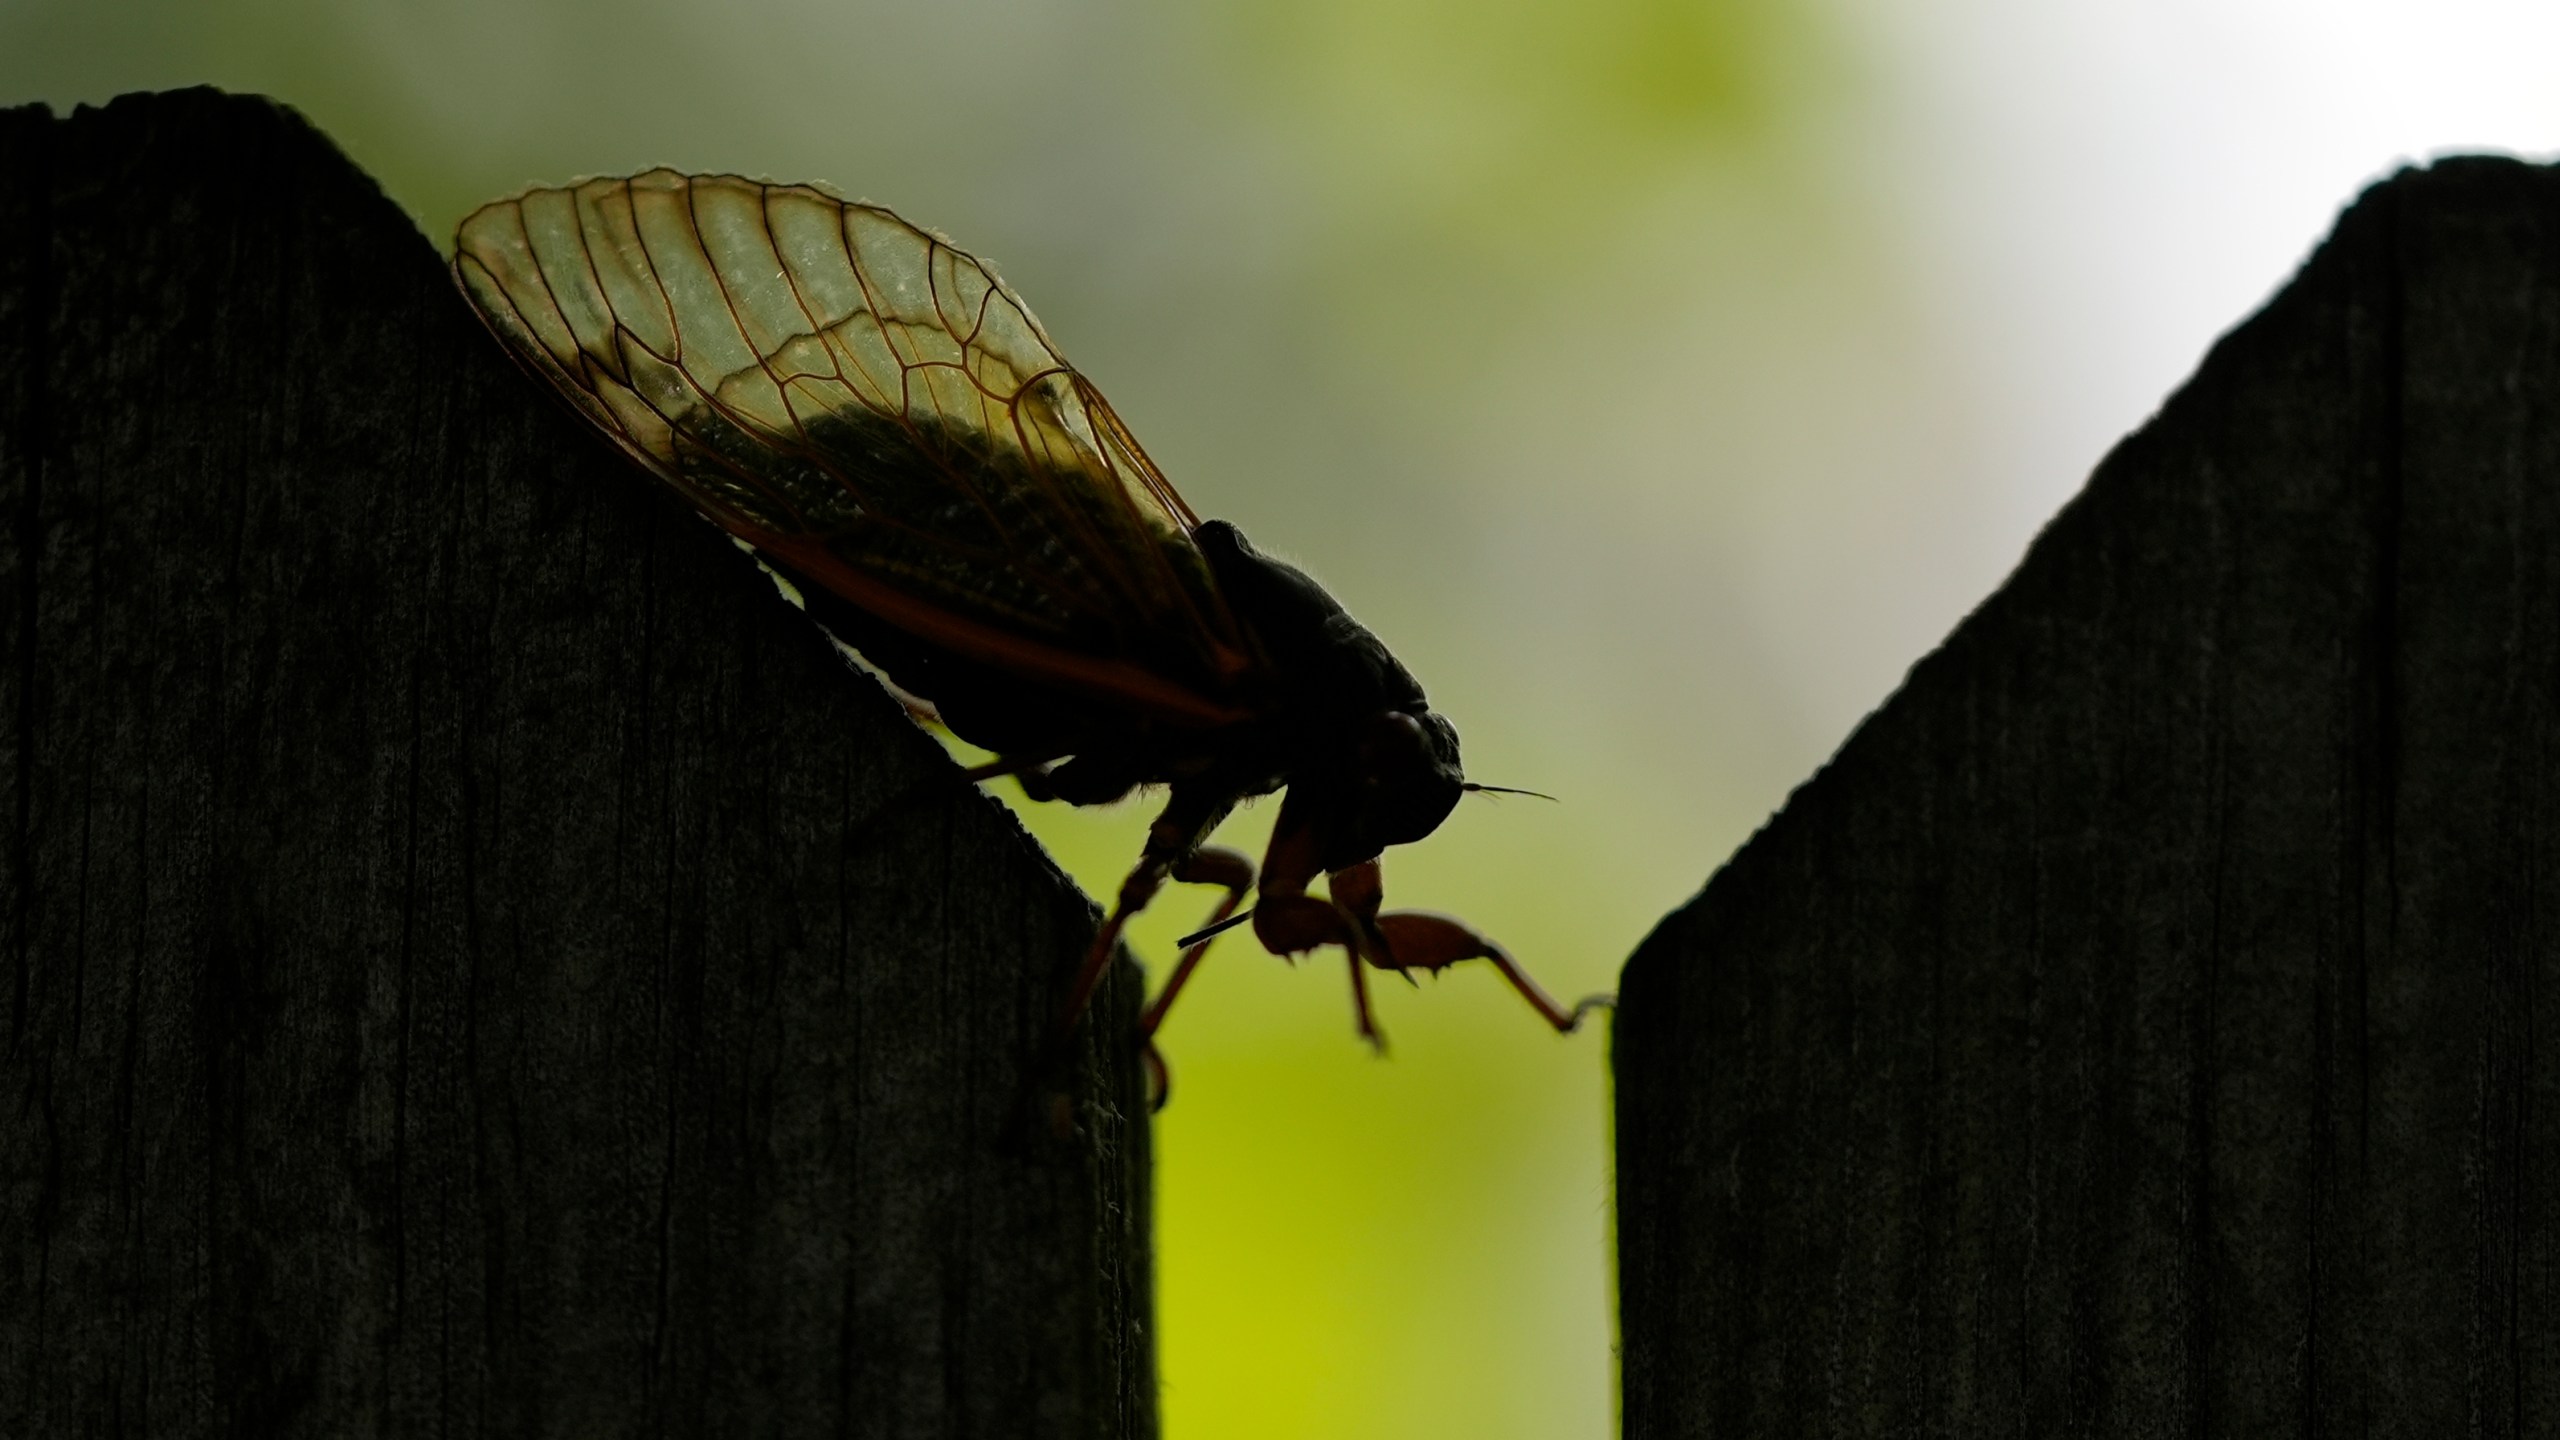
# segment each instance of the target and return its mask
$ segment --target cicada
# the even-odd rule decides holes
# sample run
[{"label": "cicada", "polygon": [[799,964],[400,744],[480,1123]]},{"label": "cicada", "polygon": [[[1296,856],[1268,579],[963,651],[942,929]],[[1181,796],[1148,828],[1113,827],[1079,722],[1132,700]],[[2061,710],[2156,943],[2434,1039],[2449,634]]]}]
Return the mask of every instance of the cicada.
[{"label": "cicada", "polygon": [[[1147,1036],[1250,890],[1252,934],[1282,957],[1337,946],[1348,956],[1359,1035],[1381,1045],[1362,965],[1409,974],[1487,959],[1555,1031],[1572,1032],[1588,1006],[1562,1007],[1492,940],[1447,915],[1381,911],[1380,852],[1430,834],[1469,790],[1455,730],[1390,651],[1302,570],[1259,552],[1233,524],[1198,519],[1107,403],[988,264],[888,211],[812,187],[661,171],[530,191],[480,208],[459,226],[452,272],[462,292],[503,345],[627,455],[794,583],[812,616],[957,736],[1000,757],[974,776],[1015,775],[1032,797],[1092,806],[1160,785],[1167,796],[1061,1007],[1071,1028],[1117,949],[1124,926],[1171,880],[1224,886],[1225,895],[1143,1016]],[[1286,790],[1262,865],[1206,842],[1239,802]]]}]

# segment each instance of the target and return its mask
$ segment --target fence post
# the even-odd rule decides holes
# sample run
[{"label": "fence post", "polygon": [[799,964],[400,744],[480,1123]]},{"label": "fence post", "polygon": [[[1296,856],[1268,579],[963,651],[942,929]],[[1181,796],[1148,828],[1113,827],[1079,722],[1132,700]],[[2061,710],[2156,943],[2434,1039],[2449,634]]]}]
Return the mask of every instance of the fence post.
[{"label": "fence post", "polygon": [[2467,158],[2375,185],[2281,294],[2218,344],[2189,385],[2103,464],[2007,581],[1627,968],[1616,1039],[1626,1435],[1632,1440],[1735,1435],[2506,1435],[2547,1429],[2560,1401],[2560,583],[2560,173],[2508,161]]},{"label": "fence post", "polygon": [[[201,91],[126,99],[58,120],[39,107],[0,113],[0,1099],[0,1435],[1154,1435],[1144,1090],[1128,1045],[1090,1043],[1074,1085],[1074,1136],[1011,1127],[1033,1055],[1094,919],[1088,902],[717,534],[591,439],[482,335],[411,222],[297,117],[261,101]],[[1136,998],[1124,975],[1099,1004],[1126,1035]]]}]

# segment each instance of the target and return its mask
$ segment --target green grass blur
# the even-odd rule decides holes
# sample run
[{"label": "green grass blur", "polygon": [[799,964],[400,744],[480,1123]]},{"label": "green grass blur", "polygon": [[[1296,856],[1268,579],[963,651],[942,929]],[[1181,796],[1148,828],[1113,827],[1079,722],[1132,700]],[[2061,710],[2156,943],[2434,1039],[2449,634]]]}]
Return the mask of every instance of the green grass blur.
[{"label": "green grass blur", "polygon": [[[1429,842],[1388,855],[1389,904],[1458,912],[1501,940],[1563,998],[1611,987],[1624,956],[1776,805],[1939,622],[1872,637],[1856,600],[1967,520],[1931,499],[1929,469],[1897,462],[1913,443],[1961,456],[1946,386],[1845,158],[1861,79],[1848,52],[1798,0],[1234,0],[1230,3],[619,4],[500,0],[147,0],[115,6],[18,0],[0,8],[0,100],[100,100],[120,91],[208,82],[274,94],[311,114],[439,240],[472,204],[530,183],[661,165],[831,181],[991,255],[1194,503],[1310,568],[1400,653],[1462,729],[1474,778],[1554,792],[1563,802],[1473,799]],[[1179,1088],[1158,1129],[1162,1364],[1172,1437],[1600,1437],[1614,1430],[1605,1030],[1558,1040],[1482,966],[1375,988],[1392,1059],[1355,1043],[1340,959],[1287,967],[1238,937],[1222,942],[1165,1033]],[[1027,810],[1030,826],[1092,891],[1107,895],[1137,849],[1146,807]],[[1160,963],[1209,898],[1176,891],[1135,932],[1135,947]],[[1252,849],[1269,808],[1234,821],[1229,841]],[[1796,592],[1835,597],[1831,613],[1781,603]]]}]

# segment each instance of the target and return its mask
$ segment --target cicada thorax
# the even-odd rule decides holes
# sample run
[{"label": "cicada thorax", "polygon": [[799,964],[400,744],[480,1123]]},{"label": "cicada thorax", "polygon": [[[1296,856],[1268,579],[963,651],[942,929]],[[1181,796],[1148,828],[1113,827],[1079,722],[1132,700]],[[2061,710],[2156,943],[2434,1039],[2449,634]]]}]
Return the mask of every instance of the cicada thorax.
[{"label": "cicada thorax", "polygon": [[1387,846],[1422,839],[1444,820],[1465,790],[1455,727],[1431,708],[1419,683],[1382,643],[1304,571],[1257,552],[1234,525],[1209,520],[1194,535],[1226,600],[1265,657],[1254,704],[1290,790],[1292,815],[1313,832],[1320,863],[1328,872],[1376,857]]}]

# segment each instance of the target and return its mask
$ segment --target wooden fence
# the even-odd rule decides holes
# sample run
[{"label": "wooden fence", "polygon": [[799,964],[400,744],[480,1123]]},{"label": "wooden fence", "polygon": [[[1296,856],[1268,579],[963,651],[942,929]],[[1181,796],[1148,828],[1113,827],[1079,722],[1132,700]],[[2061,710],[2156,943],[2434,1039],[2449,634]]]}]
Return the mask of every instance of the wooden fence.
[{"label": "wooden fence", "polygon": [[[1093,911],[995,802],[980,795],[711,528],[656,493],[498,355],[411,221],[299,119],[264,102],[199,92],[129,99],[57,122],[40,108],[0,113],[0,1046],[0,1435],[1149,1436],[1155,1427],[1144,1084],[1126,1045],[1084,1057],[1073,1139],[1011,1121]],[[1126,1034],[1137,997],[1124,980],[1101,998]]]},{"label": "wooden fence", "polygon": [[2560,1429],[2560,1234],[2560,335],[2560,173],[2504,161],[2457,160],[2374,187],[2278,298],[2219,343],[2196,375],[2051,524],[2018,570],[1627,968],[1615,1048],[1626,1433],[1635,1440],[1731,1435],[2504,1436]]}]

